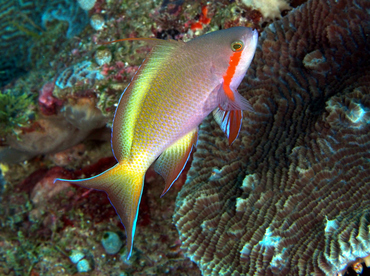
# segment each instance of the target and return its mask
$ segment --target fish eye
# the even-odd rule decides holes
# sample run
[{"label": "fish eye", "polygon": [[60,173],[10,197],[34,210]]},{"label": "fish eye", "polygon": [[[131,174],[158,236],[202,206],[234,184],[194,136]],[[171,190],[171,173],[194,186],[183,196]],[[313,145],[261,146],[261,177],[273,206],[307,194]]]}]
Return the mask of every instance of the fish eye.
[{"label": "fish eye", "polygon": [[235,41],[231,43],[231,47],[232,51],[237,52],[241,51],[242,50],[244,45],[242,41]]}]

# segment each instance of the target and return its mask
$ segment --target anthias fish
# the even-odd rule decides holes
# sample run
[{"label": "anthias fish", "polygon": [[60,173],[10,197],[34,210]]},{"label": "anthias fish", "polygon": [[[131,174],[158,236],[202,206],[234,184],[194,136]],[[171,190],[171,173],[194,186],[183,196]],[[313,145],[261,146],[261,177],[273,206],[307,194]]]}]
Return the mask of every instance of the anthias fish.
[{"label": "anthias fish", "polygon": [[228,138],[230,144],[237,138],[242,120],[242,110],[253,110],[249,102],[237,92],[237,88],[244,77],[254,55],[257,43],[258,32],[246,27],[234,27],[229,29],[217,31],[196,38],[186,43],[181,41],[148,39],[154,46],[122,95],[114,117],[111,142],[114,155],[118,163],[110,169],[94,177],[78,180],[57,179],[56,182],[67,181],[86,187],[105,191],[125,227],[127,237],[128,259],[131,254],[139,206],[142,194],[145,173],[154,161],[154,169],[165,179],[165,186],[162,196],[166,193],[182,171],[189,157],[192,147],[196,145],[198,126],[206,116],[212,112],[216,120]]}]

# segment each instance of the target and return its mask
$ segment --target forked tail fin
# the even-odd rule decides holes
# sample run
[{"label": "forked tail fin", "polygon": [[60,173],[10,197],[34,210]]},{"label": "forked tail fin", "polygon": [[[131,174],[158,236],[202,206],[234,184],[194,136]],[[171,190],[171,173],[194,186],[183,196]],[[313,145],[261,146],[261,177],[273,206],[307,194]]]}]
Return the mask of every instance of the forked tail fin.
[{"label": "forked tail fin", "polygon": [[127,259],[131,257],[134,236],[138,214],[139,206],[142,194],[144,176],[145,172],[139,172],[135,170],[132,170],[126,166],[126,164],[122,162],[117,164],[110,169],[96,176],[89,178],[78,180],[57,179],[53,182],[55,183],[63,181],[73,183],[87,188],[91,188],[104,191],[107,193],[110,200],[126,230],[128,255],[127,254]]}]

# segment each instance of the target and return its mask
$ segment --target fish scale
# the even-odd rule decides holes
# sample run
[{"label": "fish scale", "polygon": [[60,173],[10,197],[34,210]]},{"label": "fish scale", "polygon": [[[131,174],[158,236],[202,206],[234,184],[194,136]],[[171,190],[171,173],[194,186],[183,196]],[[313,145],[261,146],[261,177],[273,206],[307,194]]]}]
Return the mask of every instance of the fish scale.
[{"label": "fish scale", "polygon": [[165,187],[161,197],[167,192],[181,173],[197,140],[198,126],[205,117],[213,111],[214,118],[228,138],[230,145],[237,137],[241,126],[242,110],[254,111],[249,102],[238,93],[237,89],[246,72],[253,57],[257,44],[257,32],[245,27],[236,27],[225,30],[218,31],[201,36],[189,42],[156,40],[152,38],[142,39],[122,39],[126,40],[146,40],[154,46],[122,95],[115,113],[112,130],[112,147],[114,155],[118,162],[114,167],[94,177],[77,180],[56,179],[56,182],[67,181],[86,187],[105,191],[125,227],[127,238],[127,259],[131,256],[135,231],[145,174],[150,165],[154,163],[154,169],[165,179]]},{"label": "fish scale", "polygon": [[[155,149],[160,153],[169,146],[169,141],[175,141],[182,136],[198,125],[205,116],[202,112],[198,112],[200,118],[194,122],[194,113],[198,110],[202,110],[202,106],[201,97],[204,96],[204,89],[199,89],[194,85],[185,90],[181,87],[181,83],[173,81],[179,78],[177,75],[181,72],[182,63],[178,62],[173,62],[171,67],[165,64],[158,69],[159,73],[157,73],[156,82],[150,87],[148,87],[148,92],[143,104],[146,108],[142,110],[139,116],[147,119],[139,121],[136,125],[135,132],[135,137],[141,137],[139,146],[135,141],[131,150],[136,152],[147,152],[151,159],[149,163],[151,163],[158,157],[152,154]],[[205,77],[197,75],[195,71],[188,70],[182,73],[182,79],[191,79],[201,84],[201,87],[209,87],[213,84]],[[162,94],[162,90],[169,91],[163,98]],[[172,56],[177,55],[175,52]],[[182,101],[178,100],[181,97]],[[188,109],[191,105],[191,110]],[[149,152],[148,147],[151,147]],[[162,131],[165,129],[169,131]]]}]

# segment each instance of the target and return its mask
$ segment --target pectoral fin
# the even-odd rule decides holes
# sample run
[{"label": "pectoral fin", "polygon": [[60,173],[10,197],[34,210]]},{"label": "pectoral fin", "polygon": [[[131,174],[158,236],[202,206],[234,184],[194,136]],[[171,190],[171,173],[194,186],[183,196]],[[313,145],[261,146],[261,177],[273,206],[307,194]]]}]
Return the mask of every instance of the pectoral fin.
[{"label": "pectoral fin", "polygon": [[242,119],[242,110],[254,111],[253,107],[252,107],[248,101],[235,90],[231,88],[227,84],[223,83],[219,88],[218,94],[218,98],[219,106],[213,111],[213,115],[216,121],[219,125],[228,138],[229,142],[229,145],[231,145],[238,135],[241,127]]},{"label": "pectoral fin", "polygon": [[220,86],[218,93],[218,102],[220,103],[220,107],[224,110],[228,111],[229,110],[245,110],[254,111],[254,110],[249,101],[239,94],[238,91],[233,89],[224,83]]},{"label": "pectoral fin", "polygon": [[161,197],[168,191],[174,182],[179,176],[184,168],[186,164],[192,149],[192,146],[196,144],[197,138],[197,129],[194,129],[164,151],[161,155],[157,160],[154,166],[155,171],[163,177],[165,181],[165,188],[162,193]]},{"label": "pectoral fin", "polygon": [[231,145],[238,135],[241,127],[242,119],[242,111],[240,110],[223,110],[219,107],[213,111],[213,115],[216,121],[219,125],[228,138],[229,144],[230,145]]}]

